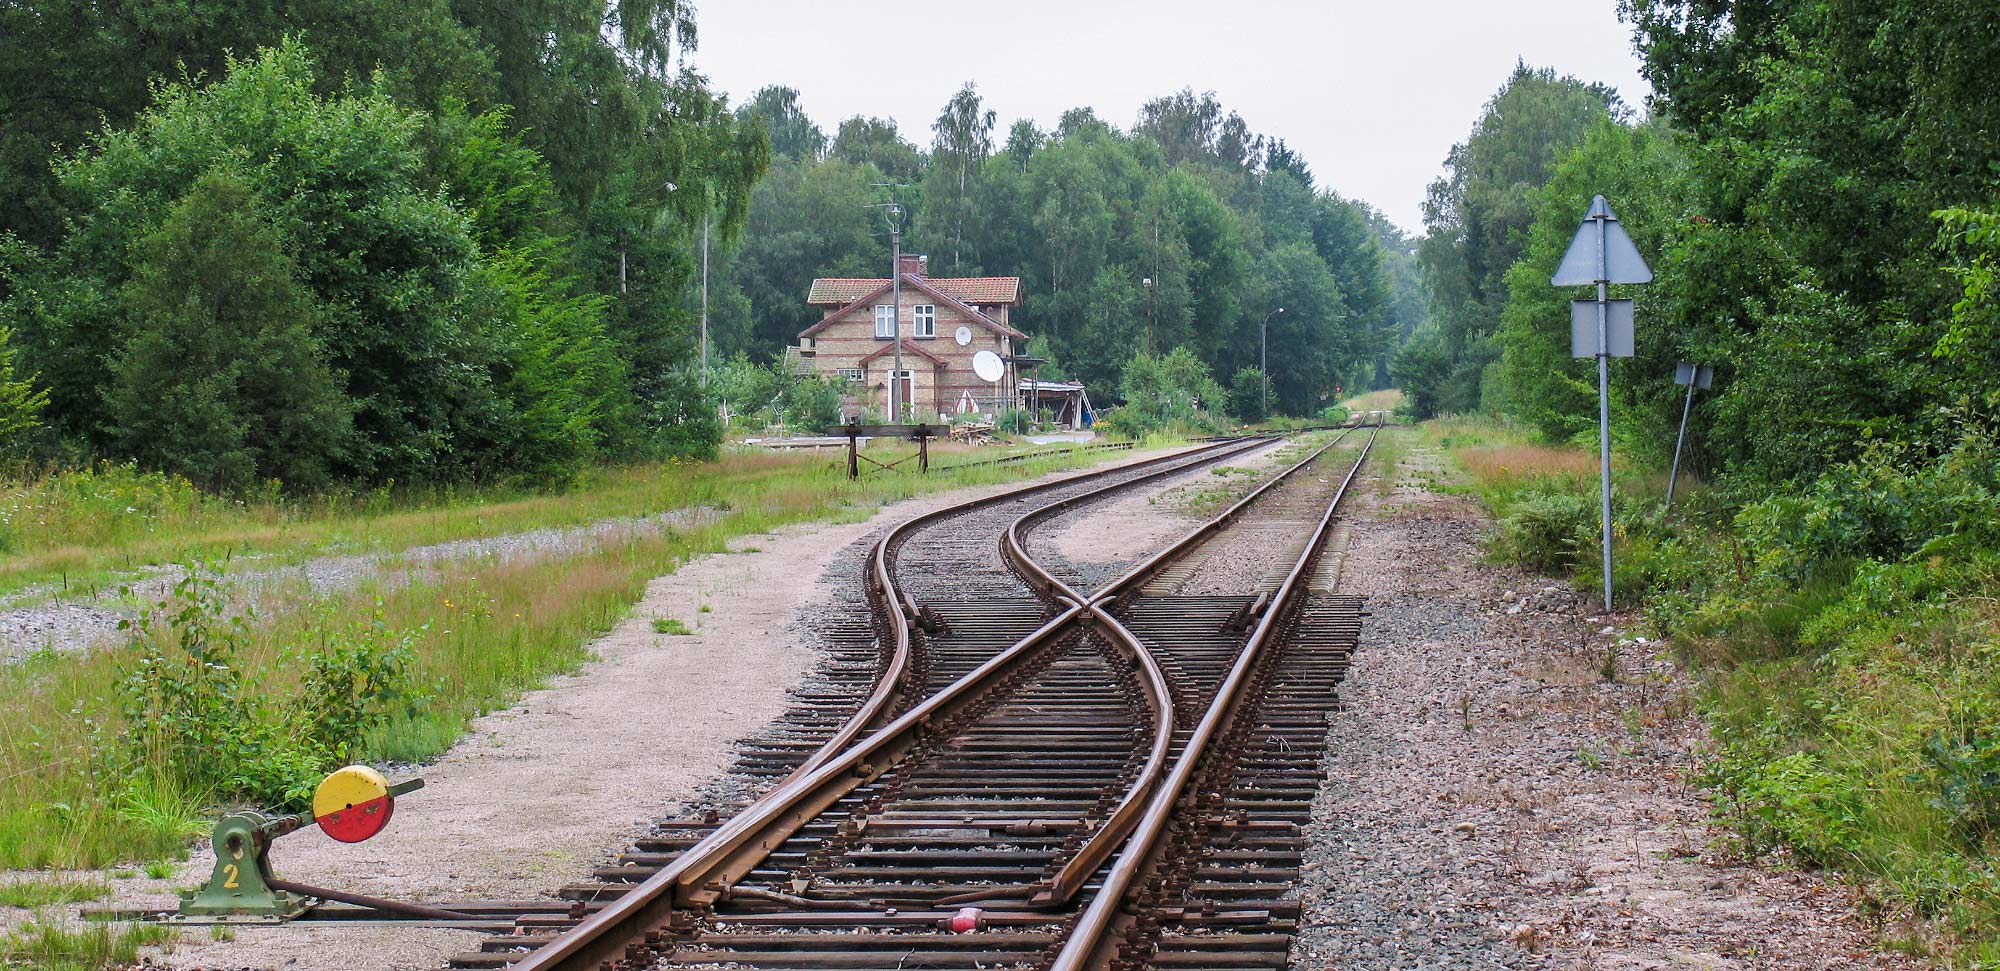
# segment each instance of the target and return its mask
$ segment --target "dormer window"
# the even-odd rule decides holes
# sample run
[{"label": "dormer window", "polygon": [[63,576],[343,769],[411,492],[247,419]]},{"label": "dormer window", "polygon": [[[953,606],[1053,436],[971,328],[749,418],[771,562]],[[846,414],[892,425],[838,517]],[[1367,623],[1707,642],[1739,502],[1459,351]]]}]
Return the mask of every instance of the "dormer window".
[{"label": "dormer window", "polygon": [[881,339],[893,339],[896,335],[896,316],[893,305],[875,305],[874,309],[875,331],[875,337]]},{"label": "dormer window", "polygon": [[919,338],[934,338],[936,334],[936,317],[934,305],[918,305],[913,308],[914,316],[914,335]]}]

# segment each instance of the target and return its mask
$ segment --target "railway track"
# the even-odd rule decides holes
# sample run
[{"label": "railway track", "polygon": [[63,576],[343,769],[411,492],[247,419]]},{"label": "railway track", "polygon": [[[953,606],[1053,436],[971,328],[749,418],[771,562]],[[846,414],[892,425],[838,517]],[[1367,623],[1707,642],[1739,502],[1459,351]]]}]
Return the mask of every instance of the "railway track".
[{"label": "railway track", "polygon": [[[837,664],[869,671],[874,687],[858,702],[834,696],[801,699],[839,710],[745,755],[747,770],[777,780],[762,797],[723,815],[667,823],[600,875],[607,882],[573,888],[570,913],[522,917],[515,932],[454,960],[459,967],[594,968],[609,964],[789,968],[1284,966],[1297,907],[1282,898],[1299,860],[1332,694],[1359,634],[1359,601],[1335,596],[1320,566],[1340,497],[1365,460],[1375,432],[1342,434],[1169,547],[1089,592],[1051,572],[1027,554],[1026,537],[1040,523],[1129,487],[1254,449],[1258,443],[1225,443],[1174,458],[1081,476],[922,516],[890,531],[869,555],[872,658],[839,656]],[[1233,593],[1180,595],[1175,574],[1246,541],[1290,561],[1266,588]],[[1285,538],[1255,525],[1272,520],[1307,525]],[[906,549],[922,549],[922,566],[904,563]]]}]

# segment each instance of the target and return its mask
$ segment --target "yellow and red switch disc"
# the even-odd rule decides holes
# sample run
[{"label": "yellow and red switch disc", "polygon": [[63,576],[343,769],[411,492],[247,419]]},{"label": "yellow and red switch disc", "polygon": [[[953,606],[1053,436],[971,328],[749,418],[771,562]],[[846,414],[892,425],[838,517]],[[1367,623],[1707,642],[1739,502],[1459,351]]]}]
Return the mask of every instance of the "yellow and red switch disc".
[{"label": "yellow and red switch disc", "polygon": [[386,777],[368,766],[353,765],[336,771],[325,778],[315,790],[312,806],[313,815],[321,829],[335,840],[352,844],[364,841],[379,833],[388,823],[393,812],[394,800]]}]

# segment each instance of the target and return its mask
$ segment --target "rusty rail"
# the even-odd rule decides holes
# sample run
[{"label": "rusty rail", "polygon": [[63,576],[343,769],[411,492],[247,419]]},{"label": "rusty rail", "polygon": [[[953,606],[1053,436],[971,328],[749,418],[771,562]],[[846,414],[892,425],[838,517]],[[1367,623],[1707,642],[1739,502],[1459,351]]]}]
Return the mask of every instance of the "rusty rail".
[{"label": "rusty rail", "polygon": [[1090,594],[1084,596],[1051,575],[1028,556],[1020,531],[1027,522],[1058,513],[1088,496],[1071,497],[1018,518],[1003,537],[1003,551],[1017,569],[1037,575],[1067,599],[1084,607],[1091,619],[1139,668],[1142,688],[1153,709],[1152,740],[1146,761],[1116,808],[1099,828],[1031,901],[1037,907],[1063,904],[1076,894],[1138,823],[1143,801],[1154,789],[1164,772],[1172,742],[1175,714],[1169,684],[1156,656],[1106,608],[1115,599],[1139,588],[1165,565],[1185,555],[1227,526],[1267,493],[1344,441],[1350,432],[1344,431],[1297,463],[1263,483],[1216,516]]},{"label": "rusty rail", "polygon": [[[1212,451],[1211,461],[1267,444],[1268,437],[1237,440],[1034,485],[925,514],[899,525],[874,547],[870,565],[871,595],[880,598],[895,643],[886,669],[859,710],[791,775],[644,882],[513,965],[520,971],[593,968],[618,959],[667,924],[675,908],[711,903],[788,836],[855,788],[880,776],[918,744],[932,724],[945,722],[1065,633],[1087,610],[1076,601],[1033,633],[942,690],[883,724],[908,669],[913,629],[920,617],[914,598],[896,586],[889,560],[897,538],[928,524],[976,506],[1068,486],[1078,480],[1174,462]],[[1095,495],[1184,470],[1177,464],[1090,492]]]},{"label": "rusty rail", "polygon": [[893,557],[902,540],[920,529],[973,508],[1067,487],[1082,480],[1112,475],[1156,465],[1167,467],[1137,478],[1117,482],[1082,495],[1095,496],[1182,470],[1173,463],[1211,451],[1211,459],[1223,458],[1249,449],[1268,439],[1228,439],[1216,444],[1028,486],[923,514],[901,523],[886,534],[872,549],[866,579],[869,597],[888,620],[893,644],[885,670],[868,698],[822,747],[807,757],[784,782],[805,776],[851,745],[866,732],[886,725],[892,700],[904,687],[911,660],[912,627],[919,623],[920,607],[912,594],[896,585]]},{"label": "rusty rail", "polygon": [[1126,910],[1127,894],[1147,868],[1158,864],[1160,841],[1204,750],[1238,713],[1238,701],[1251,672],[1272,640],[1282,617],[1297,604],[1301,583],[1318,557],[1346,491],[1366,460],[1381,426],[1379,419],[1359,455],[1324,512],[1301,553],[1270,602],[1211,703],[1188,740],[1165,783],[1155,791],[1125,847],[1114,862],[1101,888],[1077,921],[1052,964],[1053,971],[1079,971],[1110,966],[1120,926],[1135,918]]}]

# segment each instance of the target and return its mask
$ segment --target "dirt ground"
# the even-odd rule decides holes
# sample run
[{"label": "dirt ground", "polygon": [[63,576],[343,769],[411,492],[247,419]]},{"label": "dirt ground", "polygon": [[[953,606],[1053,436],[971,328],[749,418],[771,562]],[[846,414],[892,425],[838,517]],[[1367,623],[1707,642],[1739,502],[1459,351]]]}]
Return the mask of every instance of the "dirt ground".
[{"label": "dirt ground", "polygon": [[1440,452],[1412,446],[1387,488],[1375,477],[1352,508],[1343,591],[1366,595],[1371,614],[1341,698],[1302,891],[1305,930],[1294,950],[1295,968],[1833,969],[1921,967],[1906,956],[1879,951],[1879,931],[1857,915],[1850,893],[1820,874],[1775,872],[1738,865],[1718,853],[1700,793],[1685,782],[1706,737],[1688,702],[1689,683],[1660,645],[1626,633],[1629,616],[1601,617],[1591,601],[1563,585],[1494,568],[1481,558],[1484,513],[1465,497],[1427,491],[1425,481],[1451,475]]}]

